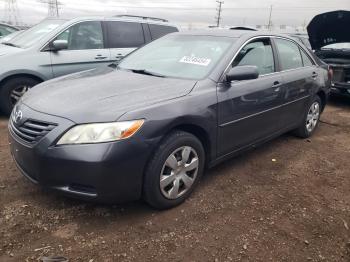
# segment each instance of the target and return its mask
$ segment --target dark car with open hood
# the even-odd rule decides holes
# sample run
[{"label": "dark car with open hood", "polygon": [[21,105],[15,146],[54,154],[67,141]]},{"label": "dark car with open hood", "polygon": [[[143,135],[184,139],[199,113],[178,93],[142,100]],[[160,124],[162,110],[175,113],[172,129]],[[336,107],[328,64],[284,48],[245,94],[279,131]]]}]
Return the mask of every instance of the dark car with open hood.
[{"label": "dark car with open hood", "polygon": [[300,137],[306,138],[314,133],[327,100],[330,84],[327,68],[317,62],[308,49],[299,42],[288,36],[245,31],[215,30],[209,31],[170,34],[143,47],[123,59],[119,65],[82,72],[52,80],[41,84],[24,95],[14,109],[9,122],[9,135],[11,151],[18,167],[24,176],[33,182],[76,198],[106,202],[120,202],[143,199],[152,206],[161,209],[173,207],[183,202],[192,192],[198,183],[205,169],[289,131],[293,131]]},{"label": "dark car with open hood", "polygon": [[330,65],[333,72],[332,87],[331,91],[336,94],[345,95],[350,97],[350,11],[344,11],[336,11],[320,14],[313,18],[307,29],[312,47],[316,54],[321,60]]}]

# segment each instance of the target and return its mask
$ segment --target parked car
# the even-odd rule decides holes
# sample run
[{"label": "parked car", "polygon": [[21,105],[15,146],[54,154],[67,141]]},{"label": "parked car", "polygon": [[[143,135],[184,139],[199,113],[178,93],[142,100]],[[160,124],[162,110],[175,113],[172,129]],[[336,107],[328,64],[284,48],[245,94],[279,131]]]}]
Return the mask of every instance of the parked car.
[{"label": "parked car", "polygon": [[168,33],[178,31],[177,27],[159,19],[146,19],[142,17],[125,17],[98,18],[79,18],[71,20],[55,19],[49,19],[29,29],[17,37],[0,45],[0,95],[0,108],[4,113],[9,115],[14,105],[23,94],[30,88],[41,82],[64,75],[107,65],[119,60],[137,48]]},{"label": "parked car", "polygon": [[0,40],[3,36],[4,37],[14,32],[18,31],[20,30],[16,27],[8,24],[0,23]]},{"label": "parked car", "polygon": [[137,50],[122,60],[117,68],[96,69],[59,78],[43,83],[32,89],[22,98],[13,111],[9,125],[11,151],[20,171],[33,182],[78,198],[107,202],[122,202],[143,198],[151,205],[160,209],[173,207],[184,201],[193,191],[203,173],[205,167],[210,167],[243,151],[249,149],[291,130],[303,138],[311,136],[317,127],[320,115],[326,104],[330,83],[326,67],[317,63],[308,49],[288,36],[278,35],[267,36],[260,32],[229,30],[213,30],[200,32],[174,33],[153,42]]},{"label": "parked car", "polygon": [[321,60],[330,65],[333,71],[333,79],[331,92],[334,94],[344,95],[350,97],[350,27],[349,29],[350,21],[350,11],[335,11],[318,15],[312,19],[307,29],[309,34],[312,47],[315,51],[315,53]]}]

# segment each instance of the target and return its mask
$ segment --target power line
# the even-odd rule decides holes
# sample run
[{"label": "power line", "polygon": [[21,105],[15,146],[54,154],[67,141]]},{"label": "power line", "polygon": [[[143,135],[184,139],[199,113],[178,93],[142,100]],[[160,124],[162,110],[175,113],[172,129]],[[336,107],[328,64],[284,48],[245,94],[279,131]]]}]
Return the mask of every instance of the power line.
[{"label": "power line", "polygon": [[215,1],[218,3],[217,13],[216,20],[216,26],[219,27],[220,25],[221,16],[222,10],[222,6],[224,2],[225,1],[219,0]]}]

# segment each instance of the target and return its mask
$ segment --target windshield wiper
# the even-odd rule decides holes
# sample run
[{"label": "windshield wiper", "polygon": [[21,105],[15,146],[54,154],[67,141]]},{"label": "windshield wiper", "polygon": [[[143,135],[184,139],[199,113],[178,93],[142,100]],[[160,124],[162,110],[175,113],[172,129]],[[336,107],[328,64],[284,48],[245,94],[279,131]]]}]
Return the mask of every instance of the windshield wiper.
[{"label": "windshield wiper", "polygon": [[19,46],[9,42],[4,42],[1,44],[5,45],[19,48]]},{"label": "windshield wiper", "polygon": [[149,71],[145,69],[130,69],[132,72],[140,74],[149,75],[157,77],[165,77],[164,75],[150,71]]}]

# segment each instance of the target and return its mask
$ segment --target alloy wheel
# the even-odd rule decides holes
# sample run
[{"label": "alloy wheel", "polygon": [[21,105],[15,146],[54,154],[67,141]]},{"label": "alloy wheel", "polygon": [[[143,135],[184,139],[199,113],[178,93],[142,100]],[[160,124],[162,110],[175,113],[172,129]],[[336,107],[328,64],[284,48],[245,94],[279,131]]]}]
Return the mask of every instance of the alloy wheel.
[{"label": "alloy wheel", "polygon": [[11,104],[14,106],[19,100],[31,87],[27,85],[22,85],[12,90],[12,91],[10,95]]},{"label": "alloy wheel", "polygon": [[177,199],[190,190],[196,179],[199,167],[199,160],[197,152],[193,148],[189,146],[185,146],[175,150],[166,160],[163,166],[160,176],[160,188],[163,195],[165,197],[168,199]]},{"label": "alloy wheel", "polygon": [[320,105],[318,102],[314,102],[311,106],[309,110],[307,115],[306,128],[309,133],[311,133],[315,128],[316,127],[319,120],[320,112]]}]

